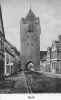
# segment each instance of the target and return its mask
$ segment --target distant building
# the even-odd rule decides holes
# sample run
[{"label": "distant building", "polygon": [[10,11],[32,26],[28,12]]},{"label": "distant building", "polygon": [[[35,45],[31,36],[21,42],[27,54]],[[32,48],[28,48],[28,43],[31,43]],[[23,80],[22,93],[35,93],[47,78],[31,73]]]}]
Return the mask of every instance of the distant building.
[{"label": "distant building", "polygon": [[40,51],[40,69],[41,71],[45,71],[46,65],[47,55],[47,51]]},{"label": "distant building", "polygon": [[52,48],[51,59],[51,71],[55,73],[61,73],[61,35],[59,35],[59,40],[58,41],[54,41],[52,44]]},{"label": "distant building", "polygon": [[48,47],[47,50],[47,55],[46,66],[45,71],[50,72],[51,72],[51,59],[52,47]]},{"label": "distant building", "polygon": [[34,66],[35,70],[39,70],[38,64],[39,66],[40,64],[40,32],[41,34],[40,22],[39,17],[36,17],[32,10],[33,9],[30,9],[26,17],[21,19],[20,27],[20,31],[21,45],[21,54],[25,59],[25,62],[24,61],[24,60],[22,60],[25,66],[25,63],[29,62],[29,61],[33,61],[32,62],[35,66],[35,68]]},{"label": "distant building", "polygon": [[47,53],[47,51],[40,51],[40,61],[42,62],[46,61]]}]

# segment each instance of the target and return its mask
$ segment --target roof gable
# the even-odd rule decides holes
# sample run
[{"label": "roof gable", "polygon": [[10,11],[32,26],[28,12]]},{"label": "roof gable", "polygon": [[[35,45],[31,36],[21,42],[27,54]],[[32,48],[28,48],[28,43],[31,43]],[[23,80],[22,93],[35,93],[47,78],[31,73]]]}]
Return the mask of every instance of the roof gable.
[{"label": "roof gable", "polygon": [[35,19],[36,17],[32,10],[33,9],[30,9],[25,19],[30,21]]}]

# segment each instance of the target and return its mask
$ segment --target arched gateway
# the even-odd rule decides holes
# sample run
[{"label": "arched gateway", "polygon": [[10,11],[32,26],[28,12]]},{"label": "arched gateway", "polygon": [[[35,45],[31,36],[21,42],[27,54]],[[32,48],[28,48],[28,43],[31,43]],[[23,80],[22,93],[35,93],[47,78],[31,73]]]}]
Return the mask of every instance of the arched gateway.
[{"label": "arched gateway", "polygon": [[25,66],[25,70],[30,71],[30,70],[34,71],[34,65],[32,61],[27,61],[29,62],[26,62]]}]

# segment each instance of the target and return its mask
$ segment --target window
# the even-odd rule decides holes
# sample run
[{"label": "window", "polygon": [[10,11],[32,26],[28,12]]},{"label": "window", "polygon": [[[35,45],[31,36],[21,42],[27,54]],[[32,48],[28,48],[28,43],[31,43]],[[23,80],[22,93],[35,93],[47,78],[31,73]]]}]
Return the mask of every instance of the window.
[{"label": "window", "polygon": [[6,64],[9,64],[9,54],[6,54]]},{"label": "window", "polygon": [[0,39],[0,51],[1,49],[1,37]]},{"label": "window", "polygon": [[1,45],[2,51],[4,48],[4,41],[5,40],[1,39]]},{"label": "window", "polygon": [[28,28],[28,32],[33,32],[34,31],[33,24],[30,24]]},{"label": "window", "polygon": [[4,46],[4,42],[2,38],[0,38],[0,51],[2,49],[3,51]]},{"label": "window", "polygon": [[35,24],[38,24],[39,22],[38,18],[35,22]]}]

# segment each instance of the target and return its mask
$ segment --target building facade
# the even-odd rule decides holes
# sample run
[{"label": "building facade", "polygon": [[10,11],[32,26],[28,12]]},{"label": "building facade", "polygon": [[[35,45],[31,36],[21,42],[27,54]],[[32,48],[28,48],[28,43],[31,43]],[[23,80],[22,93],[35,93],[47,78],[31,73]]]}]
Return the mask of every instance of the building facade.
[{"label": "building facade", "polygon": [[40,51],[40,70],[44,72],[45,71],[47,70],[45,69],[46,67],[47,55],[47,51]]},{"label": "building facade", "polygon": [[58,41],[54,41],[52,44],[52,48],[51,59],[51,71],[55,73],[61,73],[61,39],[60,38],[61,36],[59,36],[59,40]]},{"label": "building facade", "polygon": [[5,75],[11,75],[13,73],[18,71],[18,64],[20,68],[20,63],[19,65],[20,59],[20,54],[18,50],[11,44],[6,40],[5,35],[3,24],[2,12],[1,5],[0,6],[0,76],[1,80]]},{"label": "building facade", "polygon": [[22,66],[19,65],[20,59],[20,54],[18,50],[11,44],[6,40],[4,42],[4,52],[5,56],[4,65],[4,75],[6,76],[14,74],[18,72],[19,70],[20,72],[20,67]]},{"label": "building facade", "polygon": [[21,55],[26,59],[22,61],[26,61],[22,63],[24,63],[24,64],[30,61],[33,61],[31,62],[35,65],[34,69],[35,67],[35,70],[39,70],[38,69],[37,65],[40,65],[40,32],[41,34],[40,24],[39,17],[36,17],[32,10],[30,9],[26,17],[21,19],[20,28],[20,36],[21,40],[20,38],[21,42]]},{"label": "building facade", "polygon": [[[47,56],[47,63],[46,68],[50,70],[46,70],[49,72],[56,73],[61,73],[61,35],[59,35],[58,40],[53,41],[52,44],[52,45],[48,51]],[[48,64],[49,64],[49,65],[48,66]]]},{"label": "building facade", "polygon": [[47,55],[46,64],[45,71],[50,72],[51,72],[51,59],[52,47],[48,47],[47,50]]},{"label": "building facade", "polygon": [[0,76],[1,80],[4,74],[4,41],[5,37],[4,30],[3,22],[2,13],[1,4],[0,7]]}]

